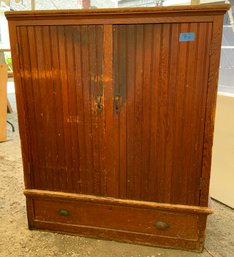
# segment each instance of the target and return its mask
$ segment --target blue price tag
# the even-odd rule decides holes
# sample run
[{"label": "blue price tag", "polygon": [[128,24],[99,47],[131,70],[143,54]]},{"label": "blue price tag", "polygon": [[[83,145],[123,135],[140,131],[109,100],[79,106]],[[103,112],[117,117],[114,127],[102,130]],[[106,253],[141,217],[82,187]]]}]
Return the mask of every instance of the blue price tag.
[{"label": "blue price tag", "polygon": [[190,32],[186,33],[180,33],[179,41],[182,42],[190,42],[195,40],[195,33],[193,32]]}]

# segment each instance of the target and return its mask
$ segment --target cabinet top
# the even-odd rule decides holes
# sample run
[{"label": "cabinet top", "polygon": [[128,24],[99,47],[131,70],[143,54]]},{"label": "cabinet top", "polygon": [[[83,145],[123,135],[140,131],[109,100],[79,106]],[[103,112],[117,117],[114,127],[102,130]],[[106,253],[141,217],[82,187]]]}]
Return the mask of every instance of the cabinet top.
[{"label": "cabinet top", "polygon": [[43,19],[47,19],[50,18],[55,19],[68,18],[72,19],[77,18],[84,18],[88,17],[93,18],[109,18],[126,17],[130,17],[135,15],[143,17],[155,16],[182,15],[184,16],[204,14],[206,15],[215,14],[223,14],[230,8],[230,4],[205,4],[203,5],[174,6],[140,7],[142,8],[127,8],[93,9],[88,9],[66,10],[49,10],[27,11],[9,11],[5,12],[5,16],[6,16],[8,20]]}]

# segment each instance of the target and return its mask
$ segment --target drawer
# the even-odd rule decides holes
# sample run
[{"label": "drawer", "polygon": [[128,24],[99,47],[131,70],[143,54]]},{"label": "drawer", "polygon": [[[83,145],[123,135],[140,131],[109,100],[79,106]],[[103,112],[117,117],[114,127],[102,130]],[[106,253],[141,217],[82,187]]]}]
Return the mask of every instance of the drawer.
[{"label": "drawer", "polygon": [[33,200],[34,212],[34,217],[35,221],[56,223],[69,225],[84,226],[94,228],[102,228],[114,230],[132,232],[153,235],[191,240],[198,240],[198,218],[196,214],[188,214],[157,210],[143,207],[133,207],[117,205],[94,203],[90,202],[58,200],[52,200],[36,199]]}]

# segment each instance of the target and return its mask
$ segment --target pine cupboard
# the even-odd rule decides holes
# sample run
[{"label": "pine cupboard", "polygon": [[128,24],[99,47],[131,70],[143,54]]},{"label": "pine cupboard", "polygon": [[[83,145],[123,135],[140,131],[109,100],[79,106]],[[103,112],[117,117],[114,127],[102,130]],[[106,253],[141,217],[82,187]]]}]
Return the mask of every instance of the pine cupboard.
[{"label": "pine cupboard", "polygon": [[50,230],[100,238],[151,245],[201,251],[203,248],[207,215],[212,213],[208,199],[214,121],[223,16],[230,5],[215,5],[119,9],[81,10],[7,12],[6,16],[9,22],[10,36],[16,88],[17,104],[24,170],[25,190],[29,228]]}]

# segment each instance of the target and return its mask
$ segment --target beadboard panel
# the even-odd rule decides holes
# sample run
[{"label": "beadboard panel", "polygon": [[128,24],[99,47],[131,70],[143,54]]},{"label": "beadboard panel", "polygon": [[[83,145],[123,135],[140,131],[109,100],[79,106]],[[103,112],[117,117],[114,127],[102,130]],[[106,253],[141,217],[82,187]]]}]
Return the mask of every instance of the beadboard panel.
[{"label": "beadboard panel", "polygon": [[[20,45],[21,76],[25,99],[24,104],[25,114],[31,122],[28,128],[28,137],[31,146],[30,169],[33,175],[32,187],[47,190],[109,196],[120,198],[181,204],[199,205],[199,201],[203,138],[209,53],[208,49],[211,36],[212,23],[116,25],[106,31],[105,38],[114,39],[104,42],[104,29],[101,25],[85,26],[21,26],[17,28],[17,34]],[[179,42],[180,33],[194,32],[196,39],[191,42]],[[106,66],[111,64],[105,62],[104,53],[108,49],[112,52],[113,66],[109,75]],[[113,79],[113,87],[108,88],[108,81]],[[98,109],[98,96],[101,104],[101,110]]]},{"label": "beadboard panel", "polygon": [[26,118],[31,122],[27,131],[31,147],[30,168],[34,177],[32,187],[36,188],[60,191],[81,193],[102,194],[101,181],[104,176],[100,175],[102,155],[100,150],[103,140],[103,116],[97,111],[97,97],[103,95],[103,80],[102,76],[103,56],[103,26],[23,26],[17,28],[17,34],[20,45],[20,54],[21,76],[24,98],[24,106]]},{"label": "beadboard panel", "polygon": [[[118,117],[119,134],[120,170],[120,196],[129,199],[197,205],[199,204],[199,188],[201,172],[204,127],[209,61],[209,48],[211,39],[212,23],[183,23],[181,24],[114,25],[113,29],[114,39],[114,60],[113,64],[114,76],[114,95],[120,96],[120,111],[116,113]],[[180,33],[194,32],[196,40],[189,42],[179,42]]]}]

